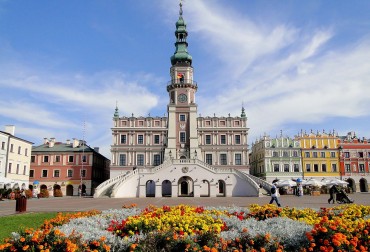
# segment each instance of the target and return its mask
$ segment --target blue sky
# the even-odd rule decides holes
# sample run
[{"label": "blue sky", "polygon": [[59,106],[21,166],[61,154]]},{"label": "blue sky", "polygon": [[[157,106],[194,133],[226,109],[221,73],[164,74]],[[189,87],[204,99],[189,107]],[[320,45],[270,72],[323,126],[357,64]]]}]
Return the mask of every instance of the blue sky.
[{"label": "blue sky", "polygon": [[[193,58],[194,78],[199,88],[197,94],[198,111],[201,115],[238,116],[244,103],[248,120],[250,144],[265,133],[273,137],[281,133],[292,137],[300,131],[335,131],[342,135],[354,130],[359,137],[370,138],[370,1],[363,0],[353,1],[336,0],[306,1],[185,0],[183,9],[188,31],[189,51]],[[44,0],[34,1],[0,0],[0,128],[9,125],[16,125],[16,135],[40,145],[45,137],[64,142],[73,138],[85,139],[91,147],[100,146],[101,153],[110,158],[112,119],[117,100],[120,115],[151,116],[164,116],[167,112],[168,95],[165,88],[169,79],[170,57],[174,52],[174,34],[178,13],[178,1],[173,0],[79,1]]]}]

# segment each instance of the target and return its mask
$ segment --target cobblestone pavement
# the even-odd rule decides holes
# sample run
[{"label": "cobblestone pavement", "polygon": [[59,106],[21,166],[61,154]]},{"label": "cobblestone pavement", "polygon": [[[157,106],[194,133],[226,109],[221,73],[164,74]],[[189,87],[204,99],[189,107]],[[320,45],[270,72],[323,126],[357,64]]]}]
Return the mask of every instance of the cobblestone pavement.
[{"label": "cobblestone pavement", "polygon": [[[259,197],[232,197],[228,198],[224,197],[210,198],[206,197],[196,198],[190,197],[168,198],[93,198],[87,197],[83,198],[75,197],[66,197],[56,198],[52,197],[43,199],[28,199],[25,213],[34,212],[55,212],[78,211],[85,211],[94,209],[99,210],[114,209],[118,209],[125,205],[127,206],[133,203],[137,204],[141,208],[151,205],[159,206],[184,204],[196,206],[228,206],[232,205],[241,206],[248,206],[252,204],[257,204],[261,205],[268,204],[270,200],[270,196],[263,196]],[[279,199],[283,207],[285,206],[303,208],[311,208],[318,209],[322,207],[331,207],[335,205],[328,203],[329,194],[325,194],[318,196],[305,196],[299,197],[291,195],[282,195]],[[0,216],[19,214],[15,211],[16,205],[15,200],[5,200],[0,202]],[[355,204],[366,205],[370,205],[370,193],[355,193],[348,196],[353,199]]]}]

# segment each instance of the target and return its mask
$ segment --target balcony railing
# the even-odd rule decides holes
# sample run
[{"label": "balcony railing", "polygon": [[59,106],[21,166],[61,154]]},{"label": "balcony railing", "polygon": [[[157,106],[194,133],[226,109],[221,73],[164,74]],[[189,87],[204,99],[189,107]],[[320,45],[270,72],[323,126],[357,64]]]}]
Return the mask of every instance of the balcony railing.
[{"label": "balcony railing", "polygon": [[192,85],[197,86],[197,82],[193,81],[195,80],[187,79],[173,79],[175,80],[168,81],[167,85],[169,86],[174,85]]}]

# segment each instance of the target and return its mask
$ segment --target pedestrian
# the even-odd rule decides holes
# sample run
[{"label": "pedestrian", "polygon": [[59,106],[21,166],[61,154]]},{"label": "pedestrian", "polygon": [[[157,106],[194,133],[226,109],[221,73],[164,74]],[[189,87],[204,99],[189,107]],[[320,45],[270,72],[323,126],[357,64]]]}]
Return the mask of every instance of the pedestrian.
[{"label": "pedestrian", "polygon": [[271,204],[275,201],[279,208],[282,205],[280,204],[278,199],[279,195],[278,191],[275,184],[274,183],[271,189],[271,199],[269,203],[270,204]]},{"label": "pedestrian", "polygon": [[339,192],[335,185],[333,185],[329,190],[330,198],[328,200],[329,205],[332,200],[333,202],[334,205],[336,198],[335,200],[335,196],[334,194],[338,192]]}]

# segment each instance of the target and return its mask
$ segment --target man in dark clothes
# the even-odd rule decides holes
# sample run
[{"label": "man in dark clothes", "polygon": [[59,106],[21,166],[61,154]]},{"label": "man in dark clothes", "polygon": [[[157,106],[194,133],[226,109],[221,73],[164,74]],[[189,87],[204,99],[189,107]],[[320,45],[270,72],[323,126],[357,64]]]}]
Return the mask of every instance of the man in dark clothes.
[{"label": "man in dark clothes", "polygon": [[330,198],[328,200],[329,205],[332,200],[334,205],[335,201],[335,197],[334,195],[339,192],[335,185],[333,185],[329,190]]}]

